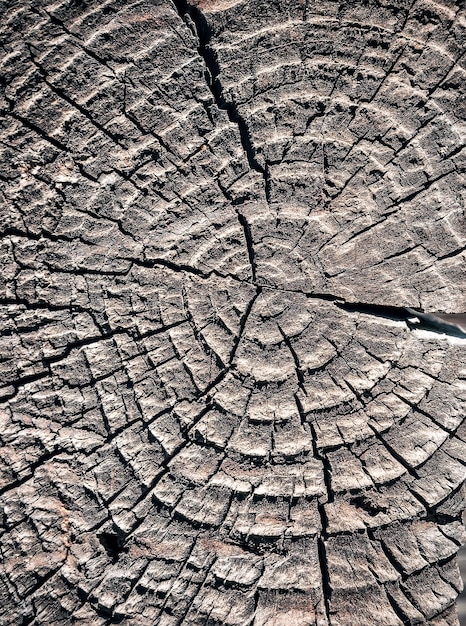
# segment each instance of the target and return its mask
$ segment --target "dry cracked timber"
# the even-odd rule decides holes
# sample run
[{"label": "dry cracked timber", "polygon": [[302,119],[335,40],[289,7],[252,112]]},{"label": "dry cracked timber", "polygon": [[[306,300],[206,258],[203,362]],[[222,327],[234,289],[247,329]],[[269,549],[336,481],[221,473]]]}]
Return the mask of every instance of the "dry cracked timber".
[{"label": "dry cracked timber", "polygon": [[5,0],[1,12],[1,347],[1,625],[254,626],[457,625],[455,601],[461,587],[456,554],[465,537],[461,521],[466,454],[466,344],[412,324],[403,308],[464,313],[466,229],[464,211],[466,13],[462,2],[412,0],[242,0],[98,0]]}]

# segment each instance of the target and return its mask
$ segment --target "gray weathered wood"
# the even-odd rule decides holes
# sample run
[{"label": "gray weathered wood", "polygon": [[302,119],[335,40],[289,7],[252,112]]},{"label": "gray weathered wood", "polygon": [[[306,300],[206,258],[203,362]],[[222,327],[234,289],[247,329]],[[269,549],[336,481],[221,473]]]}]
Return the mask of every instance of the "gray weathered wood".
[{"label": "gray weathered wood", "polygon": [[396,626],[403,624],[458,625],[455,602],[461,586],[456,554],[465,537],[462,521],[465,456],[466,344],[458,339],[414,327],[405,308],[457,314],[466,312],[464,181],[466,11],[452,0],[341,1],[123,0],[7,0],[1,9],[1,152],[0,399],[1,625],[65,625]]}]

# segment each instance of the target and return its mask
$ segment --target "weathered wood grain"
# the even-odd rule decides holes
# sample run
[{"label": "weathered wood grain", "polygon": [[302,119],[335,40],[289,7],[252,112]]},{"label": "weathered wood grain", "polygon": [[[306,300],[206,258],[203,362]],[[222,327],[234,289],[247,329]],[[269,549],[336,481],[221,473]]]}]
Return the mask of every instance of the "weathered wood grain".
[{"label": "weathered wood grain", "polygon": [[416,327],[406,309],[466,313],[464,181],[466,11],[460,2],[420,0],[292,1],[183,0],[97,1],[6,0],[0,15],[1,133],[0,416],[1,624],[31,625],[342,626],[457,625],[455,602],[462,585],[456,556],[465,539],[462,521],[466,452],[466,373],[464,340]]}]

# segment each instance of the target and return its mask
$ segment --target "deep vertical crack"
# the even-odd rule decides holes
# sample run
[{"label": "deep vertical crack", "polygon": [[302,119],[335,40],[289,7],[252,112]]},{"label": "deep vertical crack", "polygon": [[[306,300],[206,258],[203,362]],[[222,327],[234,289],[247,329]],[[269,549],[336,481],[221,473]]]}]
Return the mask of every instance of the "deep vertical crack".
[{"label": "deep vertical crack", "polygon": [[318,554],[321,573],[322,587],[323,599],[324,597],[325,614],[329,624],[331,623],[330,618],[330,605],[331,591],[329,571],[325,543],[323,536],[322,535],[317,539],[318,545]]},{"label": "deep vertical crack", "polygon": [[241,317],[239,330],[236,338],[233,344],[232,349],[230,353],[228,363],[228,367],[232,366],[234,357],[239,346],[245,330],[247,321],[248,321],[250,314],[255,303],[262,292],[262,288],[257,286],[256,292],[250,301],[245,311]]},{"label": "deep vertical crack", "polygon": [[303,370],[300,363],[298,355],[295,350],[292,344],[290,338],[286,334],[278,323],[277,324],[278,329],[283,338],[284,342],[291,354],[294,362],[295,367],[296,375],[298,382],[299,387],[304,394],[307,395],[304,384],[304,375]]},{"label": "deep vertical crack", "polygon": [[[205,67],[205,76],[207,85],[218,108],[226,112],[230,121],[238,127],[241,143],[250,168],[260,174],[264,182],[264,191],[267,202],[269,202],[270,192],[270,173],[268,167],[260,164],[256,157],[256,152],[253,146],[246,120],[242,117],[234,103],[225,99],[221,83],[219,79],[220,69],[216,55],[210,45],[211,31],[206,19],[201,11],[184,0],[172,0],[180,17],[192,31],[198,42],[197,48],[199,56],[203,59]],[[256,267],[253,240],[249,223],[243,213],[237,211],[238,220],[242,227],[247,245],[253,280],[256,280]]]},{"label": "deep vertical crack", "polygon": [[[321,531],[317,538],[318,557],[319,561],[322,585],[322,592],[326,617],[329,624],[331,623],[330,616],[330,602],[332,594],[332,590],[330,582],[330,575],[326,551],[325,539],[327,538],[328,521],[325,509],[325,502],[318,501],[317,505],[321,524]],[[319,451],[317,443],[317,435],[314,427],[312,423],[307,421],[304,409],[298,397],[294,396],[302,424],[307,423],[310,429],[312,437],[313,454],[314,458],[322,462],[322,469],[326,492],[326,503],[332,503],[334,499],[331,483],[331,467],[327,456]]]},{"label": "deep vertical crack", "polygon": [[246,155],[250,168],[260,173],[266,180],[266,168],[259,163],[256,157],[256,152],[253,146],[246,121],[240,114],[235,104],[225,99],[221,83],[219,79],[220,70],[217,58],[215,53],[210,45],[211,30],[202,12],[196,7],[183,0],[173,0],[178,13],[194,34],[198,42],[198,52],[204,61],[206,69],[206,82],[218,108],[226,112],[231,122],[238,126],[242,145]]},{"label": "deep vertical crack", "polygon": [[241,225],[243,229],[247,247],[249,260],[251,268],[252,279],[254,283],[256,280],[256,262],[253,241],[252,235],[249,223],[243,213],[237,212],[238,220]]}]

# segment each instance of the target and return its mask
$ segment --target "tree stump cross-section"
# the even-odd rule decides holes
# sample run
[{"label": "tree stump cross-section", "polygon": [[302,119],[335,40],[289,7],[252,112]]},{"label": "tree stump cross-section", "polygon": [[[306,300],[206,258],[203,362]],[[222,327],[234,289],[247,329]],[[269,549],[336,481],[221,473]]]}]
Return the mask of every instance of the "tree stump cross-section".
[{"label": "tree stump cross-section", "polygon": [[7,626],[179,626],[344,626],[457,625],[456,598],[462,587],[456,555],[465,538],[462,521],[466,452],[466,341],[457,317],[431,318],[423,313],[465,314],[465,254],[466,13],[463,3],[450,0],[190,0],[5,0],[0,17],[1,196],[0,353],[0,550],[0,624]]}]

